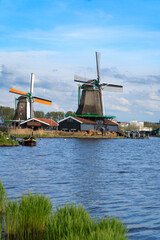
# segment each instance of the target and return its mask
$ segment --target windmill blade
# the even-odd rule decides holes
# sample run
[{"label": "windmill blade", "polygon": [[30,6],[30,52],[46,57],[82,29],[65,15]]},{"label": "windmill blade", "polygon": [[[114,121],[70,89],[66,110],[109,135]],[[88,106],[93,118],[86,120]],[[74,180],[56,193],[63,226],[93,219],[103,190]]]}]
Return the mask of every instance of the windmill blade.
[{"label": "windmill blade", "polygon": [[96,80],[94,79],[90,79],[86,78],[76,75],[74,75],[74,81],[79,82],[85,83],[89,82],[93,82]]},{"label": "windmill blade", "polygon": [[88,82],[77,80],[73,80],[76,82],[82,83],[86,85],[90,85],[93,86],[94,85],[94,81],[92,84],[92,82]]},{"label": "windmill blade", "polygon": [[27,96],[27,93],[17,90],[16,90],[12,88],[10,88],[10,91],[8,92],[10,92],[21,95],[26,96]]},{"label": "windmill blade", "polygon": [[34,82],[35,78],[35,74],[33,73],[31,73],[31,79],[30,92],[31,96],[33,94]]},{"label": "windmill blade", "polygon": [[32,101],[36,102],[43,103],[41,104],[51,105],[52,101],[42,98],[36,97],[32,97],[35,99]]},{"label": "windmill blade", "polygon": [[96,56],[96,60],[97,74],[97,79],[99,83],[100,81],[100,53],[99,52],[95,52]]},{"label": "windmill blade", "polygon": [[123,92],[123,86],[120,85],[108,84],[103,85],[105,84],[100,85],[102,86],[102,90],[106,91],[117,92]]}]

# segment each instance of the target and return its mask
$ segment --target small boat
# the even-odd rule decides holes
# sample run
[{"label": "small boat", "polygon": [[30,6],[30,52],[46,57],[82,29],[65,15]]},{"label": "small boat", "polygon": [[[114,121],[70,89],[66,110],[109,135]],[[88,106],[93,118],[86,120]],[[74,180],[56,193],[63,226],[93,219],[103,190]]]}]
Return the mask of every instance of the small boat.
[{"label": "small boat", "polygon": [[33,137],[26,137],[24,138],[20,141],[18,142],[22,145],[27,146],[36,146],[36,142],[37,140]]}]

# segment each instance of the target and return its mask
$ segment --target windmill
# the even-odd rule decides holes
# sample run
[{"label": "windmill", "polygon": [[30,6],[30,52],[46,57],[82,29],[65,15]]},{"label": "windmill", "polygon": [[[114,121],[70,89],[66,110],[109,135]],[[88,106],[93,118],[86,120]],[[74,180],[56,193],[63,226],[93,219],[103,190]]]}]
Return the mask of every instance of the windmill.
[{"label": "windmill", "polygon": [[[74,77],[74,81],[82,84],[81,86],[79,83],[78,92],[78,108],[76,114],[82,116],[86,115],[91,116],[96,116],[103,117],[104,114],[103,107],[102,91],[107,91],[122,92],[123,90],[123,86],[119,85],[112,84],[106,83],[101,83],[100,80],[100,53],[96,52],[96,60],[97,78],[95,79],[89,79],[77,76],[76,74]],[[81,88],[82,90],[82,95],[81,92]]]},{"label": "windmill", "polygon": [[16,116],[14,117],[17,121],[18,119],[22,120],[26,120],[34,117],[33,114],[33,102],[38,102],[44,104],[51,105],[51,103],[52,101],[42,98],[34,96],[33,95],[34,82],[35,78],[35,74],[33,73],[31,73],[31,77],[30,92],[28,93],[16,90],[12,88],[11,87],[9,92],[14,93],[20,95],[21,95],[18,99],[19,102],[18,103],[15,115]]}]

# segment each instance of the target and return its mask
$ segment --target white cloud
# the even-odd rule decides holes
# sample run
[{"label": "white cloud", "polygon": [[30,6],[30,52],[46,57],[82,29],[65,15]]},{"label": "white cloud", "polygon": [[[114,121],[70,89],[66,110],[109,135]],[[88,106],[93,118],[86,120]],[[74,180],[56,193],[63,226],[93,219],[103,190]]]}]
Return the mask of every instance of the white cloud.
[{"label": "white cloud", "polygon": [[119,98],[118,100],[118,104],[119,103],[123,105],[126,105],[131,106],[131,103],[126,99],[122,97],[123,98]]},{"label": "white cloud", "polygon": [[108,105],[106,106],[108,110],[111,110],[125,112],[129,112],[129,109],[128,108],[123,106],[119,106],[117,103],[117,105],[111,104],[112,105],[108,104],[110,105],[106,104]]},{"label": "white cloud", "polygon": [[156,100],[160,101],[160,96],[157,95],[157,93],[153,92],[149,94],[150,99],[155,100]]},{"label": "white cloud", "polygon": [[135,101],[140,107],[145,108],[143,109],[150,111],[148,110],[155,111],[159,111],[160,109],[160,102],[149,100],[137,100]]},{"label": "white cloud", "polygon": [[155,114],[152,112],[146,111],[147,114],[153,116]]}]

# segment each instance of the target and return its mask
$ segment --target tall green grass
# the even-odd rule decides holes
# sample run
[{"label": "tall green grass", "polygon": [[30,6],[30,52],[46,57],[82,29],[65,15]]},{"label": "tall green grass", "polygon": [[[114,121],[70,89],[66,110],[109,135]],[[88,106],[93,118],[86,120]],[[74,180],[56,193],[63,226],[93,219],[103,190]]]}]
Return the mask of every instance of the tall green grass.
[{"label": "tall green grass", "polygon": [[5,192],[4,184],[2,184],[1,178],[0,180],[0,214],[3,212],[4,208],[4,203],[7,196]]},{"label": "tall green grass", "polygon": [[22,195],[22,196],[19,201],[15,200],[11,201],[12,200],[7,200],[5,205],[4,226],[4,230],[7,237],[10,237],[14,239],[40,239],[38,238],[43,235],[46,230],[46,225],[49,218],[51,214],[52,208],[52,204],[49,198],[48,198],[43,195],[38,195],[40,194],[33,195],[30,193],[26,196]]},{"label": "tall green grass", "polygon": [[75,205],[66,204],[65,206],[58,209],[58,207],[54,213],[53,213],[48,222],[47,228],[48,232],[47,237],[46,239],[59,240],[65,239],[66,240],[125,240],[127,239],[126,235],[127,231],[126,227],[120,221],[115,218],[104,218],[99,221],[95,220],[97,219],[92,219],[87,211],[83,209],[82,205],[78,207]]},{"label": "tall green grass", "polygon": [[[10,240],[124,240],[128,239],[126,235],[127,231],[126,227],[122,223],[121,221],[114,218],[103,218],[99,220],[91,218],[90,214],[81,206],[71,204],[67,204],[62,207],[53,209],[52,204],[50,199],[44,195],[34,194],[29,193],[28,195],[22,195],[19,200],[20,201],[3,198],[2,210],[4,222],[3,225],[5,235],[5,239]],[[0,188],[2,196],[5,196],[5,190],[3,185],[0,180]],[[0,223],[0,232],[2,231]]]}]

